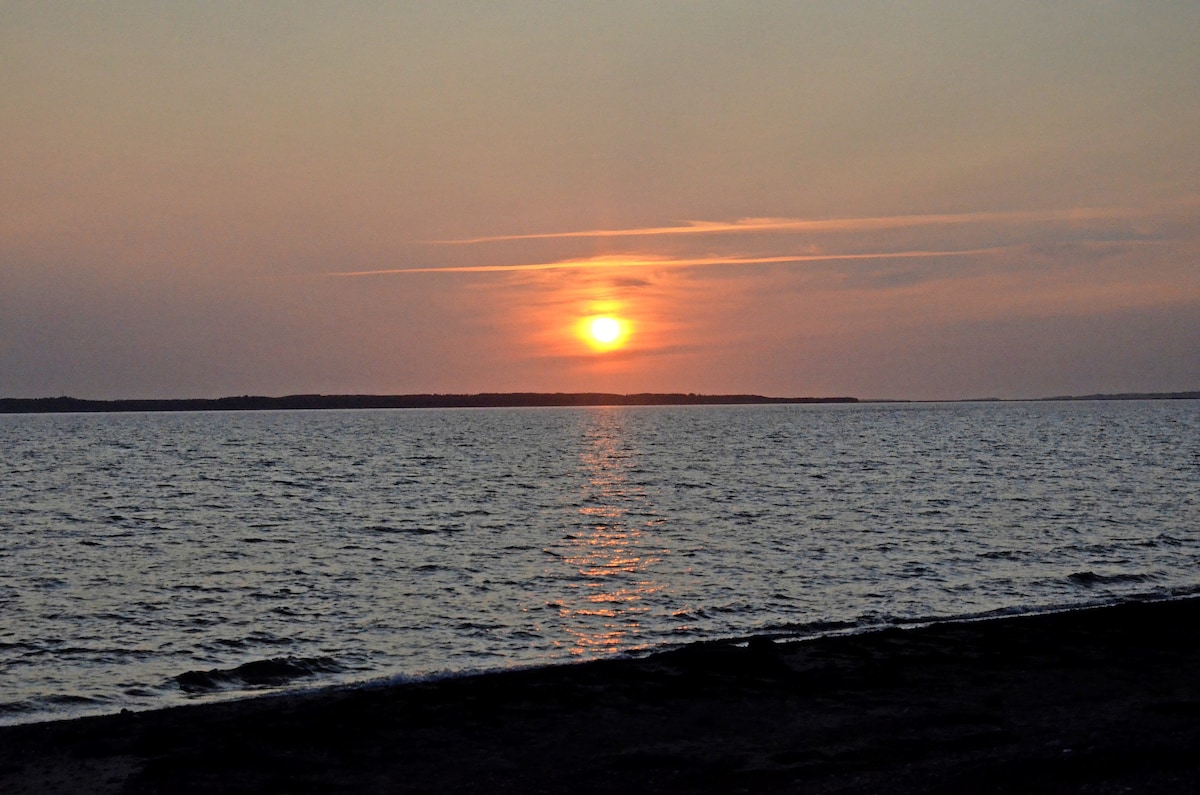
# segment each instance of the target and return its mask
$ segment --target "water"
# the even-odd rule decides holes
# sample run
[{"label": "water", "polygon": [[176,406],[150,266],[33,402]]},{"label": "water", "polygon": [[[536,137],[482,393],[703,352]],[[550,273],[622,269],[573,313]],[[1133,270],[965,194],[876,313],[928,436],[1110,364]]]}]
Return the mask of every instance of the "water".
[{"label": "water", "polygon": [[365,411],[0,416],[0,722],[10,723],[241,695],[256,689],[443,674],[646,651],[700,639],[765,633],[804,634],[914,620],[1065,607],[1200,591],[1200,404],[1194,401]]}]

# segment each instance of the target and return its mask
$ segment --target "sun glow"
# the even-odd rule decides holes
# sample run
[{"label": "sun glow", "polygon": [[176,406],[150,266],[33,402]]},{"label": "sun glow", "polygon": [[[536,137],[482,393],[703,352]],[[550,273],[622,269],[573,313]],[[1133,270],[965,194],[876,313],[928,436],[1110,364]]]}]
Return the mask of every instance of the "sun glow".
[{"label": "sun glow", "polygon": [[599,317],[592,320],[589,329],[591,336],[597,341],[604,344],[611,344],[620,336],[621,330],[619,322],[613,318],[607,317]]},{"label": "sun glow", "polygon": [[584,338],[593,349],[600,351],[612,350],[624,345],[629,335],[629,321],[607,315],[587,317],[581,322],[581,331]]}]

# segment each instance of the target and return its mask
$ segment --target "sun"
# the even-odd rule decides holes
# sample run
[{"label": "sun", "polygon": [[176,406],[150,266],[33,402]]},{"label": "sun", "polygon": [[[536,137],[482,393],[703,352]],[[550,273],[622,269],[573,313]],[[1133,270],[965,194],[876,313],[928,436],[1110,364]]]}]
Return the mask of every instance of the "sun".
[{"label": "sun", "polygon": [[597,317],[590,322],[589,331],[593,339],[603,344],[610,344],[617,340],[621,333],[621,328],[620,324],[616,319],[609,317]]},{"label": "sun", "polygon": [[630,325],[628,321],[611,315],[598,315],[583,319],[580,325],[581,335],[592,348],[598,351],[607,351],[623,346],[627,341],[630,331]]}]

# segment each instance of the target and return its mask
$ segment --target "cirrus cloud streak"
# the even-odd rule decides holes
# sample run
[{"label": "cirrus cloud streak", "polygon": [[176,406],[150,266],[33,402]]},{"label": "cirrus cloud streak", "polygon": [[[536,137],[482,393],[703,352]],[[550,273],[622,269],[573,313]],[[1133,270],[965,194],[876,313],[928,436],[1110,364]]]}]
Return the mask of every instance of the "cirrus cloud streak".
[{"label": "cirrus cloud streak", "polygon": [[763,217],[751,217],[730,221],[685,221],[684,225],[501,235],[447,240],[429,241],[439,245],[470,245],[498,242],[565,239],[675,236],[748,233],[843,232],[991,223],[998,224],[1013,224],[1077,222],[1139,218],[1158,213],[1150,208],[1137,209],[1122,207],[1084,207],[1068,209],[1023,211],[990,211],[819,219]]},{"label": "cirrus cloud streak", "polygon": [[606,255],[582,259],[573,259],[540,263],[524,263],[500,265],[441,266],[334,272],[323,274],[334,277],[353,277],[416,274],[508,272],[608,268],[685,267],[730,266],[887,259],[916,259],[993,254],[1004,250],[1008,247],[981,248],[943,251],[927,250],[862,253],[781,255],[758,257],[739,257],[729,256],[678,258],[651,256]]}]

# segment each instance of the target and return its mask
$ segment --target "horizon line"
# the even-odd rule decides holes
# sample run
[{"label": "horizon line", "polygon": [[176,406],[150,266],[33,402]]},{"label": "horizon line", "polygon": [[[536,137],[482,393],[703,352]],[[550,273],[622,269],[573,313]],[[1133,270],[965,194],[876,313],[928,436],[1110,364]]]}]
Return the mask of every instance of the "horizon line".
[{"label": "horizon line", "polygon": [[[24,398],[0,398],[0,413],[53,413],[121,411],[258,410],[389,408],[492,408],[515,407],[579,407],[602,405],[739,405],[907,403],[1022,402],[1126,400],[1200,399],[1199,390],[1185,390],[1102,392],[1032,397],[903,398],[861,398],[849,395],[803,396],[773,396],[748,392],[714,393],[681,392],[521,391],[489,392],[349,393],[298,393],[274,396],[246,395],[211,398],[79,398],[68,396]],[[370,401],[408,401],[408,405],[361,405]],[[587,402],[613,400],[622,402]]]}]

